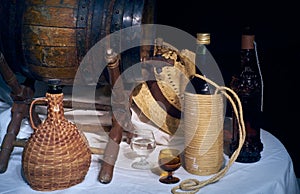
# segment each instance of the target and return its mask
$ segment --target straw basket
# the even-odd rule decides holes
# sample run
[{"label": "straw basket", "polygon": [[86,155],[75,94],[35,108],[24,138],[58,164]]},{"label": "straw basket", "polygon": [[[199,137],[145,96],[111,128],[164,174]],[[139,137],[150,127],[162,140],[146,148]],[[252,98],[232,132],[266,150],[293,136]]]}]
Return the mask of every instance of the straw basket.
[{"label": "straw basket", "polygon": [[[179,51],[171,45],[164,42],[164,45],[162,49],[163,54],[162,56],[167,59],[170,59],[174,61],[174,66],[170,67],[166,66],[161,69],[161,72],[157,73],[156,68],[154,71],[157,87],[157,89],[152,90],[148,82],[144,82],[134,89],[133,93],[132,98],[134,102],[144,115],[152,122],[162,131],[168,134],[173,135],[178,129],[182,127],[181,117],[182,115],[184,96],[185,85],[189,82],[189,77],[195,73],[195,66],[194,62],[195,54],[192,52],[186,49]],[[161,103],[163,97],[167,102],[165,104]],[[156,93],[160,93],[159,97],[155,97]]]},{"label": "straw basket", "polygon": [[224,111],[224,100],[221,94],[206,95],[189,93],[190,92],[185,92],[184,99],[185,99],[184,108],[184,133],[185,139],[184,162],[186,170],[190,173],[200,175],[210,175],[219,171],[224,163],[223,154],[223,133]]},{"label": "straw basket", "polygon": [[91,152],[87,144],[87,140],[84,135],[80,133],[75,124],[71,123],[64,117],[63,100],[63,94],[52,94],[46,93],[46,98],[35,99],[30,106],[30,114],[31,115],[33,104],[39,101],[44,101],[48,102],[48,111],[47,118],[36,128],[30,116],[30,122],[34,132],[30,137],[25,145],[22,157],[22,168],[25,178],[33,190],[50,191],[64,189],[77,184],[83,181],[90,165],[91,157]]}]

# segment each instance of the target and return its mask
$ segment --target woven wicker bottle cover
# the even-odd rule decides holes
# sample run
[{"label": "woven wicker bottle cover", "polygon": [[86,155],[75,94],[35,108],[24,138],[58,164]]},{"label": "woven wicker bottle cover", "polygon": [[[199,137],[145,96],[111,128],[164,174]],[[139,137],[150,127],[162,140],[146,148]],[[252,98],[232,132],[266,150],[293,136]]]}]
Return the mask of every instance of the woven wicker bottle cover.
[{"label": "woven wicker bottle cover", "polygon": [[[89,168],[91,160],[91,152],[88,146],[88,143],[84,135],[77,129],[76,125],[69,121],[64,117],[63,100],[64,96],[60,84],[60,80],[56,79],[52,79],[48,81],[48,90],[45,98],[37,98],[31,103],[30,110],[30,123],[34,131],[25,145],[22,157],[22,169],[26,180],[32,189],[43,191],[50,191],[64,189],[77,184],[83,181]],[[48,111],[46,119],[39,126],[35,126],[32,120],[31,114],[34,104],[39,101],[46,101],[48,105],[47,110]]]}]

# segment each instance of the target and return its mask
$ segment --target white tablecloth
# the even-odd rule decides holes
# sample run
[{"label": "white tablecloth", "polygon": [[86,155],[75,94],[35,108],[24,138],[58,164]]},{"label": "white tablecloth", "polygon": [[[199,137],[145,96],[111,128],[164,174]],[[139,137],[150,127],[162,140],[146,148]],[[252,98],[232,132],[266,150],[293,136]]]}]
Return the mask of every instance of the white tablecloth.
[{"label": "white tablecloth", "polygon": [[[27,184],[22,176],[21,169],[21,156],[23,148],[15,147],[10,159],[7,171],[0,175],[0,194],[29,194],[33,193],[70,194],[80,194],[84,193],[91,194],[109,193],[140,194],[144,193],[155,194],[162,194],[171,193],[171,189],[178,184],[167,185],[159,182],[159,168],[156,167],[151,170],[137,170],[130,167],[130,165],[133,161],[132,157],[132,153],[128,145],[124,142],[122,142],[117,162],[115,166],[113,179],[111,183],[107,184],[100,183],[97,179],[100,168],[99,158],[100,160],[102,155],[92,155],[92,161],[88,172],[83,182],[67,189],[49,192],[35,191]],[[206,186],[200,189],[198,193],[221,194],[289,194],[298,194],[300,193],[293,167],[292,161],[287,151],[280,141],[267,131],[261,129],[261,136],[264,148],[260,162],[250,164],[234,163],[224,177],[217,182]],[[1,142],[6,132],[7,126],[10,120],[10,107],[3,103],[0,103],[0,122]],[[178,177],[182,180],[193,178],[200,180],[206,180],[210,176],[198,176],[187,173],[183,167],[182,167],[174,173]],[[31,128],[25,120],[18,137],[30,134]],[[158,146],[155,153],[151,154],[149,160],[155,164],[157,156],[158,150],[165,146]],[[228,156],[224,155],[226,163],[228,160]]]}]

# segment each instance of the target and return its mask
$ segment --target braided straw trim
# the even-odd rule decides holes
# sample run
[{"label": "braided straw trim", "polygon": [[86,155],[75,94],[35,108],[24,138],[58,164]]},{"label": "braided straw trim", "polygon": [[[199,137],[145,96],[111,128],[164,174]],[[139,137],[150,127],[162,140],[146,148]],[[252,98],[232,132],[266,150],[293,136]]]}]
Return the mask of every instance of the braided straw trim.
[{"label": "braided straw trim", "polygon": [[[216,182],[222,178],[227,172],[233,163],[234,163],[238,156],[241,150],[245,140],[246,135],[245,126],[243,118],[243,112],[241,102],[238,96],[234,91],[227,87],[218,85],[209,79],[203,76],[196,74],[195,75],[195,76],[202,79],[216,88],[216,92],[215,93],[221,92],[230,102],[232,106],[235,115],[237,119],[238,126],[239,132],[239,145],[237,149],[235,150],[230,159],[225,167],[209,179],[202,181],[200,181],[196,179],[187,179],[183,181],[178,185],[172,188],[171,192],[174,194],[192,194],[197,193],[200,189],[201,188],[209,184]],[[237,105],[232,98],[229,94],[231,94],[236,101]],[[177,191],[180,190],[182,191]]]},{"label": "braided straw trim", "polygon": [[195,73],[195,66],[193,62],[189,58],[187,55],[191,54],[191,52],[184,50],[180,52],[170,48],[166,48],[166,51],[162,49],[164,53],[162,56],[167,59],[172,59],[174,62],[174,66],[170,67],[167,66],[162,68],[162,72],[158,74],[155,70],[155,77],[160,88],[162,92],[168,100],[170,104],[171,104],[179,110],[182,109],[181,105],[184,99],[184,92],[186,84],[189,82],[189,77]]}]

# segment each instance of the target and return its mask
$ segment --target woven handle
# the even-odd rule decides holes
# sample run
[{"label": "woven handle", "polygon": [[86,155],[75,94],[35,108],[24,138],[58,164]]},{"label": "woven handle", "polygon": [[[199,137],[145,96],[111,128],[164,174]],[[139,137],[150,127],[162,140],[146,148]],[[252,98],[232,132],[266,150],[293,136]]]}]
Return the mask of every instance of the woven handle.
[{"label": "woven handle", "polygon": [[35,126],[35,125],[32,118],[32,110],[35,103],[40,102],[47,102],[49,101],[45,98],[38,98],[34,100],[33,100],[30,105],[29,112],[29,118],[31,127],[35,130],[39,129]]}]

